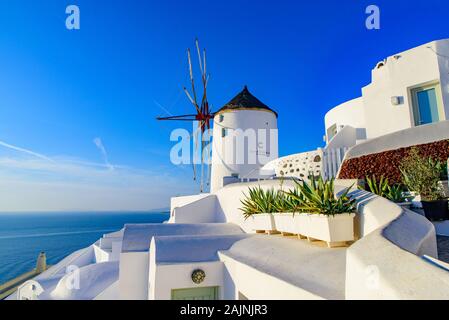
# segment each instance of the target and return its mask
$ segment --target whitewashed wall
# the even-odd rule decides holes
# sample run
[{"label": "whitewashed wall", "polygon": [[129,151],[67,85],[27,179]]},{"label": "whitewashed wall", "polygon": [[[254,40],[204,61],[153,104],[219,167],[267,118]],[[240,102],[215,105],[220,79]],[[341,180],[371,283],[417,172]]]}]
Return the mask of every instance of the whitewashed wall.
[{"label": "whitewashed wall", "polygon": [[120,300],[146,300],[148,296],[148,283],[149,253],[148,252],[122,252],[120,256],[119,275],[119,282]]},{"label": "whitewashed wall", "polygon": [[438,54],[438,61],[440,72],[440,78],[443,100],[445,107],[445,115],[447,120],[449,120],[449,57],[449,40],[444,41],[437,41],[435,44],[435,49]]},{"label": "whitewashed wall", "polygon": [[269,158],[274,159],[278,158],[278,144],[277,135],[274,143],[270,145],[269,130],[277,130],[277,117],[273,112],[261,110],[237,110],[223,113],[223,122],[219,121],[220,115],[216,115],[214,119],[213,136],[211,178],[211,191],[212,193],[220,189],[223,185],[223,177],[227,177],[233,174],[237,174],[241,176],[245,176],[259,169],[269,161],[269,159],[265,162],[258,162],[253,164],[246,161],[242,164],[237,164],[235,160],[228,160],[230,154],[236,154],[236,149],[232,150],[233,145],[232,140],[236,139],[231,135],[222,138],[222,128],[233,129],[239,129],[245,131],[248,129],[259,130],[267,130],[267,139],[256,139],[256,144],[249,147],[250,149],[246,150],[247,154],[256,155],[256,153],[263,154],[269,154]]},{"label": "whitewashed wall", "polygon": [[209,195],[203,195],[192,197],[188,200],[194,200],[190,202],[183,201],[184,205],[180,205],[179,202],[172,200],[172,204],[179,205],[171,208],[172,216],[170,222],[175,223],[210,223],[215,222],[215,214],[216,202],[217,200],[215,195],[207,194]]},{"label": "whitewashed wall", "polygon": [[[362,97],[342,104],[330,110],[325,117],[325,124],[326,130],[334,124],[338,127],[351,126],[357,130],[357,140],[361,140],[361,129],[365,129],[366,138],[370,139],[415,126],[411,90],[424,85],[439,83],[441,87],[441,91],[444,107],[445,119],[449,119],[449,58],[449,39],[427,43],[417,47],[391,56],[385,59],[380,67],[375,67],[372,71],[372,82],[362,89]],[[392,97],[399,97],[400,105],[392,105]]]},{"label": "whitewashed wall", "polygon": [[[325,118],[325,122],[326,136],[327,134],[327,130],[335,124],[338,128],[349,126],[356,129],[359,128],[366,129],[365,111],[362,97],[345,102],[326,113]],[[330,143],[329,139],[327,142]]]},{"label": "whitewashed wall", "polygon": [[225,279],[225,285],[227,286],[228,296],[232,296],[232,289],[235,296],[229,299],[238,299],[239,292],[252,300],[321,300],[324,299],[310,292],[276,277],[268,274],[228,256],[224,253],[220,253],[220,258],[224,263],[226,267],[226,272],[228,275]]},{"label": "whitewashed wall", "polygon": [[319,149],[315,151],[301,153],[288,156],[277,159],[275,163],[275,168],[276,176],[281,177],[294,177],[300,179],[307,179],[309,173],[313,173],[315,175],[320,175],[322,171],[323,165],[323,151]]},{"label": "whitewashed wall", "polygon": [[[414,126],[413,110],[412,101],[410,90],[415,87],[431,83],[436,81],[440,81],[440,74],[449,70],[440,70],[439,60],[435,52],[437,49],[436,42],[432,42],[387,58],[384,67],[372,70],[372,83],[363,89],[363,98],[367,123],[367,133],[369,138],[373,138],[396,131]],[[399,105],[392,105],[391,100],[395,96],[403,98],[403,104]],[[449,52],[441,52],[441,54],[448,54]],[[447,91],[442,94],[448,94]]]},{"label": "whitewashed wall", "polygon": [[[193,288],[210,287],[219,287],[219,298],[223,300],[223,290],[224,286],[223,277],[223,263],[220,261],[213,261],[211,262],[185,263],[161,265],[157,265],[154,263],[150,263],[150,276],[149,274],[150,281],[149,300],[171,300],[172,290]],[[205,270],[206,276],[204,282],[198,285],[192,282],[191,276],[192,272],[197,269]]]}]

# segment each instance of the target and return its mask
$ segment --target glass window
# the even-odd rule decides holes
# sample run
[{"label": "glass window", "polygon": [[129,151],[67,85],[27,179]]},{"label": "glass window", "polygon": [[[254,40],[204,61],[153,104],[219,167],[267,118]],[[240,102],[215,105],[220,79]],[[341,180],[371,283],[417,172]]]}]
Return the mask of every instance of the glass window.
[{"label": "glass window", "polygon": [[432,123],[440,121],[442,118],[440,114],[441,110],[440,105],[440,96],[439,85],[429,86],[430,87],[418,88],[413,91],[413,105],[415,124],[420,125]]},{"label": "glass window", "polygon": [[335,124],[333,125],[327,129],[327,140],[328,142],[332,140],[331,139],[337,134],[337,125]]},{"label": "glass window", "polygon": [[229,131],[225,128],[222,128],[222,136],[223,138],[227,136],[228,132]]}]

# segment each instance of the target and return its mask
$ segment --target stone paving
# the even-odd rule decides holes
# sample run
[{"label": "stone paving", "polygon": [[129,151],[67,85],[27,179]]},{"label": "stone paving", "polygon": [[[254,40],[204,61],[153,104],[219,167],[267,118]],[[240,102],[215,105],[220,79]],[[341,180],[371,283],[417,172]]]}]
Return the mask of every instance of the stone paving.
[{"label": "stone paving", "polygon": [[449,263],[449,237],[442,236],[438,236],[437,238],[438,250],[439,260]]}]

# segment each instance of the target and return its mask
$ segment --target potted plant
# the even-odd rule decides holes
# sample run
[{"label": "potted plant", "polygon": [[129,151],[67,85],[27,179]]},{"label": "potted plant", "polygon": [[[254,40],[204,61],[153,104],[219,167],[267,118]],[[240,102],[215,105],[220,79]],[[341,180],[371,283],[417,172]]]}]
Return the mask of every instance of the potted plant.
[{"label": "potted plant", "polygon": [[425,158],[420,155],[417,148],[412,148],[408,156],[403,159],[400,167],[403,177],[404,184],[408,187],[408,189],[420,195],[425,215],[429,220],[434,221],[447,220],[449,217],[448,200],[445,196],[439,183],[441,174],[441,165],[440,163],[429,158]]},{"label": "potted plant", "polygon": [[441,189],[442,189],[445,198],[449,198],[449,191],[448,172],[448,165],[449,159],[448,161],[443,163],[439,162],[440,177],[440,181],[439,184]]},{"label": "potted plant", "polygon": [[260,187],[255,188],[249,188],[249,193],[247,196],[244,192],[245,199],[241,200],[242,206],[240,209],[244,215],[245,221],[250,224],[250,228],[257,233],[277,233],[274,221],[273,214],[276,210],[274,205],[276,201],[277,192],[272,189],[265,191]]},{"label": "potted plant", "polygon": [[402,185],[397,184],[392,186],[388,186],[387,192],[385,196],[387,199],[393,202],[402,207],[410,209],[412,204],[411,199],[414,197],[407,193]]},{"label": "potted plant", "polygon": [[[386,178],[382,175],[379,180],[373,175],[372,177],[366,176],[365,180],[366,182],[366,190],[374,194],[378,195],[382,197],[385,197],[388,192],[389,184],[388,178]],[[360,186],[359,189],[363,189]]]},{"label": "potted plant", "polygon": [[365,180],[366,182],[366,190],[372,193],[385,198],[403,207],[410,208],[412,202],[410,201],[412,197],[406,194],[403,186],[398,184],[392,185],[389,184],[389,180],[382,175],[379,180],[373,175],[372,177],[366,176]]},{"label": "potted plant", "polygon": [[275,204],[276,212],[274,215],[274,219],[276,227],[276,229],[284,235],[291,235],[296,234],[300,236],[302,227],[299,222],[299,219],[295,219],[295,215],[301,210],[299,208],[304,200],[304,198],[301,194],[298,187],[294,187],[296,188],[290,190],[289,193],[283,192],[282,189],[278,192],[277,200]]},{"label": "potted plant", "polygon": [[288,192],[286,194],[300,203],[298,207],[299,213],[294,215],[294,219],[298,221],[299,233],[305,236],[309,239],[315,239],[325,241],[329,247],[339,246],[355,239],[354,234],[354,222],[356,203],[355,199],[349,196],[350,187],[345,190],[340,194],[336,195],[334,189],[334,179],[325,182],[322,177],[317,178],[312,178],[310,184],[305,181],[300,182],[296,182],[298,192]]}]

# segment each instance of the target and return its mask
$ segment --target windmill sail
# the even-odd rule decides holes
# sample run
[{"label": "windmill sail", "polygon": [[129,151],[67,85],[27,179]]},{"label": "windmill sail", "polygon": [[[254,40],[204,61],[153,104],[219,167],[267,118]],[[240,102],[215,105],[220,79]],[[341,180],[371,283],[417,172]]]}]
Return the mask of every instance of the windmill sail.
[{"label": "windmill sail", "polygon": [[[209,76],[207,72],[206,50],[204,50],[202,55],[198,39],[195,40],[195,45],[198,57],[198,63],[201,74],[202,94],[201,103],[198,105],[197,94],[197,89],[195,83],[191,53],[190,49],[187,50],[188,65],[189,71],[189,76],[191,84],[191,92],[184,86],[184,91],[189,101],[195,108],[196,114],[190,114],[166,117],[158,117],[157,120],[168,121],[197,121],[198,125],[192,136],[195,147],[194,158],[192,162],[193,166],[194,181],[197,177],[197,163],[195,163],[195,155],[200,151],[200,192],[205,192],[205,179],[209,179],[210,173],[209,163],[210,153],[208,148],[208,144],[205,140],[206,131],[210,129],[210,122],[214,115],[213,114],[210,109],[207,94],[207,88],[209,80]],[[210,138],[208,134],[206,138]],[[205,174],[206,169],[208,173]],[[206,184],[209,184],[207,180]]]}]

